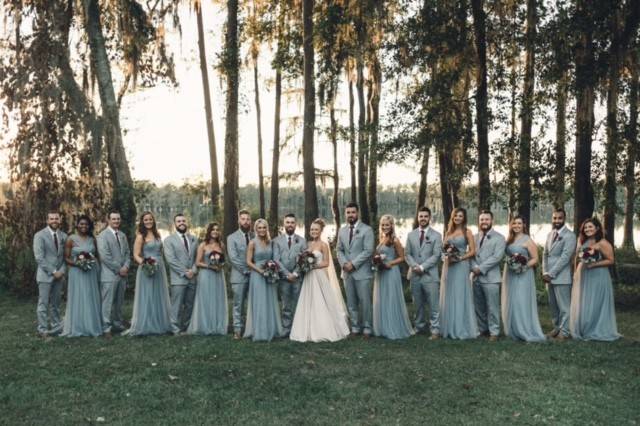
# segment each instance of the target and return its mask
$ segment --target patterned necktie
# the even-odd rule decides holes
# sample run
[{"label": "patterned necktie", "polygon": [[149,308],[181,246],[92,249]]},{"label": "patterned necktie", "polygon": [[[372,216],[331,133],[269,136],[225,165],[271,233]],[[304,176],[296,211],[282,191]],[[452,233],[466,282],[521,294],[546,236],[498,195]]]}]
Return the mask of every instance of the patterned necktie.
[{"label": "patterned necktie", "polygon": [[188,254],[189,252],[189,247],[185,234],[182,234],[182,237],[185,248],[187,252]]},{"label": "patterned necktie", "polygon": [[553,243],[555,243],[557,241],[559,233],[557,232],[559,231],[554,231],[554,236],[552,242]]},{"label": "patterned necktie", "polygon": [[291,247],[292,240],[291,242],[291,236],[289,236],[288,239],[288,248],[292,248]]},{"label": "patterned necktie", "polygon": [[59,251],[59,244],[57,234],[57,232],[54,232],[53,235],[54,243],[56,251],[56,252]]},{"label": "patterned necktie", "polygon": [[424,231],[422,228],[420,231],[420,246],[422,246],[424,241]]},{"label": "patterned necktie", "polygon": [[352,225],[350,225],[349,238],[349,244],[351,244],[353,238],[353,234],[354,226]]}]

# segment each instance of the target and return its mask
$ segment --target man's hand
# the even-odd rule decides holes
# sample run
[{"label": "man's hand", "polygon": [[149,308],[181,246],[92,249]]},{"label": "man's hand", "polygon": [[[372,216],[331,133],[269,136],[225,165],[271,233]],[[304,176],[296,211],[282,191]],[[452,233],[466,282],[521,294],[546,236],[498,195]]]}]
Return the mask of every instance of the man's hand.
[{"label": "man's hand", "polygon": [[128,273],[128,268],[124,267],[122,267],[119,271],[119,275],[122,277],[127,277]]},{"label": "man's hand", "polygon": [[289,275],[288,273],[287,279],[290,283],[294,283],[296,281],[297,277],[295,274],[291,273]]},{"label": "man's hand", "polygon": [[185,274],[188,279],[192,279],[194,275],[192,270],[188,270]]},{"label": "man's hand", "polygon": [[64,275],[64,273],[60,271],[57,271],[53,273],[53,275],[54,279],[58,280],[62,278]]},{"label": "man's hand", "polygon": [[550,275],[545,273],[546,274],[543,274],[542,278],[544,282],[549,283],[551,282],[551,278]]},{"label": "man's hand", "polygon": [[412,268],[412,272],[420,276],[424,274],[424,272],[422,268],[418,265],[417,265]]},{"label": "man's hand", "polygon": [[477,276],[481,274],[481,272],[478,266],[474,266],[472,269],[472,272]]},{"label": "man's hand", "polygon": [[353,265],[350,261],[347,261],[343,266],[343,270],[346,272],[351,272],[355,269]]}]

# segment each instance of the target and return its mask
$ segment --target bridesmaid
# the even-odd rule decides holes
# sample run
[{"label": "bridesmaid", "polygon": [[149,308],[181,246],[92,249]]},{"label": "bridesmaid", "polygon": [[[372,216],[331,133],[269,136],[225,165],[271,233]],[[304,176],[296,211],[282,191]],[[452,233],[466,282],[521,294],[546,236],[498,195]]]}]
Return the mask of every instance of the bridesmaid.
[{"label": "bridesmaid", "polygon": [[398,265],[404,261],[404,249],[395,234],[395,221],[391,215],[383,215],[380,219],[379,229],[380,241],[375,253],[386,256],[379,270],[375,274],[373,294],[373,329],[374,335],[391,339],[399,339],[406,338],[414,334],[413,328],[409,319],[404,297],[401,274]]},{"label": "bridesmaid", "polygon": [[[617,330],[612,283],[609,269],[614,263],[614,251],[612,246],[604,237],[602,226],[596,217],[584,220],[580,229],[577,256],[579,263],[577,267],[572,290],[570,317],[570,330],[573,338],[583,340],[613,341],[620,337]],[[594,257],[595,261],[586,263],[582,258],[584,253]]]},{"label": "bridesmaid", "polygon": [[256,236],[248,245],[246,256],[247,265],[251,270],[249,285],[248,299],[247,322],[244,337],[250,338],[254,341],[269,341],[283,334],[276,284],[268,282],[264,276],[263,264],[267,261],[273,259],[273,245],[269,236],[267,220],[259,219],[255,222],[254,229]]},{"label": "bridesmaid", "polygon": [[[136,277],[135,294],[131,327],[123,334],[134,335],[164,334],[173,332],[170,315],[170,302],[165,268],[162,256],[162,241],[157,229],[155,218],[151,212],[144,212],[141,216],[138,225],[134,246],[133,257],[138,266]],[[143,265],[146,259],[152,259],[156,264],[156,269],[152,274],[144,271]]]},{"label": "bridesmaid", "polygon": [[446,256],[444,261],[441,279],[440,296],[441,323],[442,337],[456,339],[467,339],[476,338],[479,334],[477,326],[470,275],[470,266],[469,259],[474,257],[476,249],[473,234],[467,227],[467,211],[462,208],[455,208],[451,214],[444,240],[446,246],[447,242],[458,249],[458,257]]},{"label": "bridesmaid", "polygon": [[209,260],[211,256],[224,256],[224,246],[221,240],[221,234],[218,223],[209,223],[207,228],[205,240],[199,245],[196,256],[196,264],[199,269],[197,287],[192,318],[187,333],[191,334],[212,335],[223,335],[227,333],[228,323],[228,314],[226,284],[222,265],[212,265]]},{"label": "bridesmaid", "polygon": [[527,258],[526,269],[519,273],[512,270],[506,264],[502,285],[501,303],[502,311],[502,318],[505,334],[515,340],[521,340],[529,342],[542,342],[546,339],[539,322],[534,273],[534,269],[538,264],[538,248],[528,234],[524,219],[520,216],[515,216],[510,222],[509,233],[506,251],[507,256],[519,254]]},{"label": "bridesmaid", "polygon": [[70,235],[65,244],[65,261],[69,265],[68,286],[68,297],[62,335],[67,337],[88,336],[97,336],[102,335],[101,309],[101,295],[99,286],[96,242],[93,236],[93,223],[89,217],[81,214],[76,221],[76,234]]}]

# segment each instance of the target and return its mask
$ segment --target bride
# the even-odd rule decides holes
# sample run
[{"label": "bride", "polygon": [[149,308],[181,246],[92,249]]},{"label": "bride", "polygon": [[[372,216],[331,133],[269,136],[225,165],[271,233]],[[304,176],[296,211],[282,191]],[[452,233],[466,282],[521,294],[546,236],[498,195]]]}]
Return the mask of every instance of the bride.
[{"label": "bride", "polygon": [[300,295],[295,314],[290,335],[291,340],[303,342],[337,341],[346,338],[350,332],[345,304],[341,292],[328,244],[320,239],[325,224],[322,219],[317,219],[312,222],[309,233],[311,238],[307,249],[312,252],[316,259],[315,268],[305,274]]}]

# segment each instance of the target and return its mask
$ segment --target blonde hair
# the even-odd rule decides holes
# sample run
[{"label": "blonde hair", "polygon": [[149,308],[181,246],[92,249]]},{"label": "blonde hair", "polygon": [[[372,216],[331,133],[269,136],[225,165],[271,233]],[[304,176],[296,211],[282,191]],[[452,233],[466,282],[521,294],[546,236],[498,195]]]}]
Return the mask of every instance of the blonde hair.
[{"label": "blonde hair", "polygon": [[[320,218],[315,218],[317,219],[313,220],[310,226],[310,227],[313,225],[318,225],[320,228],[320,235],[326,225],[326,224],[324,220]],[[320,237],[321,236],[318,236],[318,240]]]},{"label": "blonde hair", "polygon": [[379,226],[379,242],[382,243],[384,239],[385,235],[382,229],[382,224],[383,220],[388,220],[390,224],[389,240],[392,242],[394,241],[396,236],[395,233],[395,219],[392,215],[386,214],[380,217]]},{"label": "blonde hair", "polygon": [[262,218],[258,218],[254,223],[254,231],[257,237],[257,227],[260,225],[265,225],[266,229],[266,240],[270,242],[271,239],[269,231],[269,226],[268,222],[264,219]]}]

